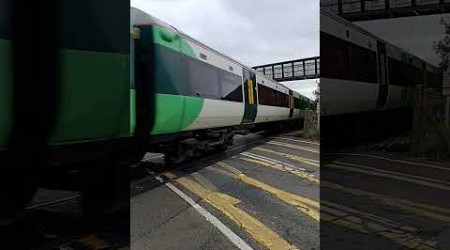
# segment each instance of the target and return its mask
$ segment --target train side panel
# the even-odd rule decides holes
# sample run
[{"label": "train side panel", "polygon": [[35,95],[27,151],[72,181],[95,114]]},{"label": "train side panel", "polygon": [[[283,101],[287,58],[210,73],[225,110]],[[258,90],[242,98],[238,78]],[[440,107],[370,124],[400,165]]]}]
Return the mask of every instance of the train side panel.
[{"label": "train side panel", "polygon": [[258,112],[255,121],[255,123],[269,122],[278,121],[288,120],[289,114],[289,108],[272,106],[266,105],[261,105],[261,103],[258,107]]},{"label": "train side panel", "polygon": [[9,40],[4,39],[0,38],[0,151],[6,148],[10,136],[12,125],[12,78],[11,71],[12,73],[11,62],[11,44]]},{"label": "train side panel", "polygon": [[0,1],[0,151],[4,150],[8,143],[12,127],[12,80],[11,41],[11,30],[10,1]]},{"label": "train side panel", "polygon": [[242,103],[216,100],[209,99],[205,99],[203,107],[200,112],[197,118],[191,125],[186,128],[186,130],[194,130],[198,129],[211,128],[231,126],[235,126],[240,124],[242,120],[244,113],[244,107]]},{"label": "train side panel", "polygon": [[[101,141],[130,136],[130,94],[129,35],[129,26],[121,21],[127,16],[117,16],[118,14],[125,15],[125,11],[118,11],[114,8],[104,9],[105,1],[92,1],[78,2],[69,1],[61,3],[61,25],[60,36],[62,49],[60,54],[61,62],[61,79],[58,118],[49,143],[55,145],[76,143],[90,141]],[[130,8],[125,4],[118,4],[116,8]],[[77,14],[84,13],[84,17],[80,19]]]},{"label": "train side panel", "polygon": [[[61,53],[61,70],[62,76],[61,80],[59,115],[53,135],[51,138],[51,144],[58,144],[71,143],[79,141],[102,140],[129,135],[129,103],[129,88],[128,83],[129,61],[128,56],[110,53],[70,50],[66,50]],[[110,74],[114,72],[117,74]]]},{"label": "train side panel", "polygon": [[[155,50],[156,100],[156,118],[155,125],[151,133],[155,135],[200,129],[239,125],[243,117],[244,107],[242,101],[242,69],[237,65],[228,61],[172,31],[158,26],[152,25]],[[234,84],[231,88],[227,85],[227,89],[218,83],[223,83],[224,79],[228,79],[229,85]],[[221,100],[229,98],[236,101]]]},{"label": "train side panel", "polygon": [[375,108],[375,106],[378,94],[378,84],[363,82],[350,81],[338,79],[321,78],[321,95],[328,97],[325,99],[321,99],[321,108],[325,114],[322,115],[334,115],[348,113],[354,113],[366,111]]}]

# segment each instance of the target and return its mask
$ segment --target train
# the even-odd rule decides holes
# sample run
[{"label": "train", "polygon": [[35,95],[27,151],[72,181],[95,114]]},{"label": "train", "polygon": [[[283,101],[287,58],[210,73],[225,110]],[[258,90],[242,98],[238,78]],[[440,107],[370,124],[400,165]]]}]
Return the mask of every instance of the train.
[{"label": "train", "polygon": [[[103,212],[102,208],[116,203],[117,197],[128,197],[129,166],[140,161],[146,152],[164,152],[167,165],[177,164],[213,146],[223,150],[231,144],[236,133],[246,133],[268,128],[300,125],[305,109],[314,107],[313,101],[199,42],[178,30],[174,27],[120,1],[108,1],[58,2],[57,7],[48,7],[59,14],[56,27],[47,18],[48,26],[29,27],[31,34],[44,34],[53,27],[58,36],[37,36],[21,40],[12,30],[12,4],[7,0],[0,0],[1,17],[0,22],[0,162],[5,173],[0,181],[1,196],[5,202],[0,211],[1,218],[15,214],[26,206],[38,187],[78,190],[82,192],[83,208],[94,216]],[[56,72],[57,78],[50,74],[24,74],[20,72],[36,72],[31,62],[19,68],[13,62],[24,62],[29,59],[45,72]],[[30,48],[48,55],[48,58],[31,58],[18,50]],[[37,86],[25,81],[26,77],[46,80],[48,85]],[[42,63],[38,60],[53,60],[52,63]],[[45,46],[45,41],[58,46]],[[15,14],[28,15],[16,10]],[[78,17],[83,13],[83,21]]]},{"label": "train", "polygon": [[[258,72],[199,42],[170,25],[135,8],[131,8],[131,17],[133,29],[134,44],[140,44],[132,48],[133,54],[140,55],[136,48],[148,46],[154,60],[152,64],[156,66],[153,70],[155,91],[155,121],[151,134],[152,148],[157,151],[170,152],[168,159],[179,161],[187,154],[192,154],[194,148],[202,148],[204,143],[213,142],[224,148],[230,143],[234,132],[249,129],[255,129],[265,126],[284,125],[289,121],[301,119],[306,108],[312,108],[313,102],[309,99]],[[195,144],[191,139],[196,138]]]},{"label": "train", "polygon": [[373,139],[377,137],[397,134],[411,129],[413,120],[414,92],[418,86],[437,90],[442,89],[442,71],[436,66],[374,35],[362,28],[340,17],[325,10],[321,10],[320,16],[321,26],[320,31],[321,53],[321,80],[320,84],[321,98],[321,141],[324,147],[328,145],[338,146],[355,139]]}]

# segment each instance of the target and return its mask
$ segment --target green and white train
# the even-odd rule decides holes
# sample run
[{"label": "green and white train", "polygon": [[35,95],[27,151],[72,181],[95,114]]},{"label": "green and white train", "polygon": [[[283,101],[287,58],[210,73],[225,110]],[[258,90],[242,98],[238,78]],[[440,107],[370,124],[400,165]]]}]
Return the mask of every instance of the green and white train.
[{"label": "green and white train", "polygon": [[[307,98],[224,55],[212,49],[197,41],[173,27],[132,7],[131,12],[132,33],[135,39],[131,44],[140,43],[139,48],[146,47],[153,55],[153,68],[155,92],[155,118],[152,133],[152,141],[158,144],[157,149],[187,151],[194,145],[204,147],[203,142],[226,147],[235,132],[244,129],[257,129],[265,125],[285,125],[291,121],[301,119],[305,108],[311,107],[312,102]],[[132,46],[132,55],[142,54]],[[197,143],[191,143],[193,137],[197,138]],[[183,155],[177,151],[175,155]],[[185,148],[178,149],[185,144]],[[182,143],[185,138],[188,142]]]},{"label": "green and white train", "polygon": [[[127,167],[140,160],[147,151],[166,152],[168,163],[177,162],[213,146],[224,148],[231,143],[234,133],[255,130],[268,126],[285,126],[289,123],[299,124],[303,110],[313,104],[310,100],[196,41],[172,27],[134,8],[130,10],[127,1],[110,0],[60,1],[56,7],[50,3],[46,9],[39,4],[33,5],[37,12],[25,12],[11,0],[0,0],[0,171],[0,197],[5,203],[0,209],[0,220],[23,208],[38,187],[81,190],[91,210],[99,210],[94,201],[111,198],[119,185],[129,197]],[[12,13],[28,20],[41,18],[40,25],[19,26],[20,22],[14,22]],[[73,173],[80,173],[77,179],[69,181]],[[53,13],[57,19],[53,21],[48,17]],[[53,33],[49,33],[49,27],[54,24]],[[131,16],[131,26],[127,21]]]}]

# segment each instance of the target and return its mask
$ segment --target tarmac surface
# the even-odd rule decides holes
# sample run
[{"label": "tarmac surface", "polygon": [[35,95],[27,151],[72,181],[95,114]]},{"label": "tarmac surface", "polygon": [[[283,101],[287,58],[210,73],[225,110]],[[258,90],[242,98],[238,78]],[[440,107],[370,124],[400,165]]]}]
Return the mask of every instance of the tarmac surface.
[{"label": "tarmac surface", "polygon": [[450,163],[446,161],[432,161],[403,153],[349,149],[335,153],[323,154],[321,158],[321,243],[322,249],[450,249]]},{"label": "tarmac surface", "polygon": [[318,143],[282,136],[264,138],[258,135],[236,137],[234,146],[224,153],[169,171],[157,172],[163,161],[162,157],[155,155],[149,155],[146,160],[147,164],[146,168],[151,176],[133,184],[134,191],[131,201],[131,249],[278,249],[319,249],[319,147]]}]

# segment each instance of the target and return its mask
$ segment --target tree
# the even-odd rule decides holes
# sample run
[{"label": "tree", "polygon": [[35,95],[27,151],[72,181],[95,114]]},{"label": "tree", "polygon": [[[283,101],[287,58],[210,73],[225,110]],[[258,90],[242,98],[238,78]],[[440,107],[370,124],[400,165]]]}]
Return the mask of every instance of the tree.
[{"label": "tree", "polygon": [[319,85],[320,81],[318,78],[316,81],[317,85],[317,87],[313,92],[313,93],[315,97],[314,103],[314,107],[318,107],[317,106],[320,100],[320,89]]},{"label": "tree", "polygon": [[441,61],[439,65],[443,72],[444,72],[448,69],[450,61],[450,22],[442,18],[440,22],[444,27],[445,29],[444,37],[441,40],[434,42],[433,47],[434,50],[441,60]]}]

